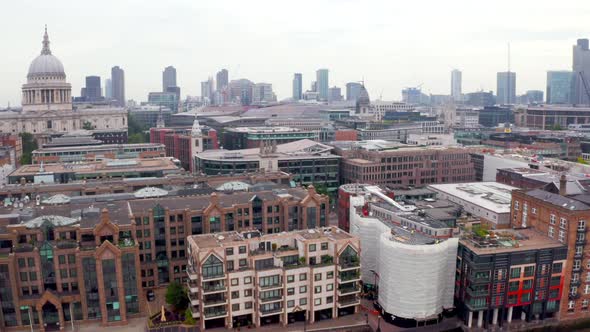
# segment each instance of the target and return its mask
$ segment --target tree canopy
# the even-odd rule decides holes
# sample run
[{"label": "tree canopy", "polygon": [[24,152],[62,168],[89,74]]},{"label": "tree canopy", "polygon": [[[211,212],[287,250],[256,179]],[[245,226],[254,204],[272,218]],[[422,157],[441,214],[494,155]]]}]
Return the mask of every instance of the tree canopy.
[{"label": "tree canopy", "polygon": [[185,310],[188,306],[189,300],[187,296],[186,290],[184,288],[180,283],[176,282],[171,282],[168,286],[166,291],[165,298],[167,303],[172,306],[175,311],[181,311]]}]

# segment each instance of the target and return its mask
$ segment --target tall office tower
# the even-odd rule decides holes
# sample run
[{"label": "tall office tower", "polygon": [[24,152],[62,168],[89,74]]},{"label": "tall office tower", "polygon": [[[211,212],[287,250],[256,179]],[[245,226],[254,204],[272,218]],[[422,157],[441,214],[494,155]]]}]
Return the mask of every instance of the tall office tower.
[{"label": "tall office tower", "polygon": [[101,85],[101,81],[99,76],[87,76],[85,80],[86,81],[86,85],[84,90],[84,94],[82,97],[87,101],[97,101],[101,99],[102,97]]},{"label": "tall office tower", "polygon": [[452,97],[454,101],[461,101],[462,97],[462,72],[456,69],[454,69],[451,73],[451,97]]},{"label": "tall office tower", "polygon": [[516,104],[516,72],[497,72],[497,104]]},{"label": "tall office tower", "polygon": [[163,92],[167,92],[167,88],[170,87],[176,87],[177,85],[177,77],[176,70],[173,66],[169,66],[164,69],[164,70],[162,74],[162,80],[163,84],[162,89]]},{"label": "tall office tower", "polygon": [[276,100],[276,97],[272,89],[272,84],[266,83],[256,83],[252,88],[252,103],[268,102],[272,102]]},{"label": "tall office tower", "polygon": [[293,83],[293,100],[297,101],[302,99],[302,92],[303,94],[302,87],[302,74],[300,73],[296,73],[294,74]]},{"label": "tall office tower", "polygon": [[319,95],[319,99],[325,101],[327,101],[328,97],[329,81],[329,73],[328,69],[320,69],[316,71],[316,73],[317,91]]},{"label": "tall office tower", "polygon": [[212,96],[211,97],[210,89],[211,91],[210,85],[210,81],[208,80],[206,81],[202,81],[201,84],[201,96],[204,100],[206,98],[210,100]]},{"label": "tall office tower", "polygon": [[240,79],[236,80],[233,80],[229,82],[230,97],[231,101],[238,101],[243,105],[250,105],[252,101],[252,95],[254,83],[247,79]]},{"label": "tall office tower", "polygon": [[217,91],[221,92],[224,88],[228,86],[229,80],[228,71],[227,69],[223,69],[216,73],[216,91]]},{"label": "tall office tower", "polygon": [[106,78],[108,79],[105,79],[105,98],[108,100],[112,99],[112,81],[110,78]]},{"label": "tall office tower", "polygon": [[572,71],[548,71],[547,74],[546,99],[546,104],[566,104],[570,103],[571,98],[570,94],[572,89]]},{"label": "tall office tower", "polygon": [[573,67],[571,93],[571,103],[574,104],[590,105],[590,101],[589,97],[590,91],[590,60],[589,39],[578,39],[577,44],[573,46]]},{"label": "tall office tower", "polygon": [[331,88],[329,88],[328,99],[329,102],[342,101],[341,88],[335,86]]},{"label": "tall office tower", "polygon": [[356,82],[350,82],[346,84],[346,100],[349,101],[356,101],[360,94],[361,90],[361,84]]},{"label": "tall office tower", "polygon": [[119,67],[120,66],[116,66],[111,69],[112,98],[115,102],[116,105],[121,106],[125,106],[126,102],[125,95],[125,85],[124,70]]},{"label": "tall office tower", "polygon": [[317,81],[312,81],[310,85],[310,91],[315,92],[317,92]]}]

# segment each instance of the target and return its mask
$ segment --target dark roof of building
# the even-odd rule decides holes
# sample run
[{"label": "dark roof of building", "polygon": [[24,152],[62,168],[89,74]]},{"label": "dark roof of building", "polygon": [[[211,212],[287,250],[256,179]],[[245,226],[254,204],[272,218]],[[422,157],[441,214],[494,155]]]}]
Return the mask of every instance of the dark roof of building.
[{"label": "dark roof of building", "polygon": [[526,192],[527,195],[550,203],[557,206],[574,211],[585,210],[590,210],[590,206],[586,204],[581,201],[566,197],[560,195],[548,192],[541,189],[535,189],[530,191]]}]

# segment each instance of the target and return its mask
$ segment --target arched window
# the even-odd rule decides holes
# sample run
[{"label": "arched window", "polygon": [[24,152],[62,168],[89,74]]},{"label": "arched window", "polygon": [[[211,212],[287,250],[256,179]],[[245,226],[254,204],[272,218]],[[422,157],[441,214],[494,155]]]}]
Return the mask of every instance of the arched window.
[{"label": "arched window", "polygon": [[350,245],[346,247],[346,248],[341,254],[339,258],[339,264],[343,267],[349,267],[358,266],[359,262],[358,252],[352,247]]}]

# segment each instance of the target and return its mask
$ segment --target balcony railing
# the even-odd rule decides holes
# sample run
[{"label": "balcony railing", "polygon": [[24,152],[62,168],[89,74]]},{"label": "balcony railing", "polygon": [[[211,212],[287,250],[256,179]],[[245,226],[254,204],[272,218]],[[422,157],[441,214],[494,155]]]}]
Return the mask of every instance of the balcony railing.
[{"label": "balcony railing", "polygon": [[272,307],[274,308],[266,309],[260,308],[260,311],[261,315],[268,315],[276,313],[282,312],[283,309],[280,307]]},{"label": "balcony railing", "polygon": [[489,295],[489,290],[485,289],[483,290],[475,290],[468,287],[466,290],[466,291],[470,296],[475,297],[481,296],[485,296]]},{"label": "balcony railing", "polygon": [[190,311],[191,309],[191,313],[193,318],[197,318],[200,317],[200,313],[197,307],[193,306],[191,306]]},{"label": "balcony railing", "polygon": [[18,253],[23,252],[32,252],[34,248],[35,247],[31,244],[27,243],[20,243],[22,244],[17,244],[14,251]]},{"label": "balcony railing", "polygon": [[355,305],[360,303],[360,299],[356,297],[345,297],[347,298],[342,298],[338,299],[338,305],[341,306]]},{"label": "balcony railing", "polygon": [[359,286],[355,284],[354,286],[339,287],[338,291],[340,295],[343,295],[358,292],[360,291],[360,287]]},{"label": "balcony railing", "polygon": [[223,297],[214,297],[209,299],[206,297],[204,297],[203,300],[203,306],[210,306],[222,304],[227,302],[227,298]]},{"label": "balcony railing", "polygon": [[203,275],[202,278],[204,280],[209,280],[225,278],[225,274],[214,274],[212,275]]},{"label": "balcony railing", "polygon": [[360,273],[356,272],[350,273],[343,272],[345,273],[340,273],[339,276],[340,282],[346,282],[358,280],[360,279]]},{"label": "balcony railing", "polygon": [[78,246],[78,242],[74,240],[70,240],[64,239],[62,240],[58,240],[56,243],[57,248],[60,249],[70,249],[77,248]]},{"label": "balcony railing", "polygon": [[226,316],[227,314],[227,310],[224,308],[223,310],[205,311],[204,314],[205,318],[212,318]]},{"label": "balcony railing", "polygon": [[266,289],[282,287],[282,283],[280,281],[279,283],[275,283],[267,285],[259,285],[259,288],[262,289]]},{"label": "balcony railing", "polygon": [[576,245],[585,245],[586,243],[586,239],[576,239]]},{"label": "balcony railing", "polygon": [[202,290],[204,294],[214,292],[227,290],[225,284],[221,284],[211,285],[203,284]]},{"label": "balcony railing", "polygon": [[283,296],[275,296],[271,297],[262,298],[259,300],[263,303],[271,302],[276,301],[283,299]]}]

